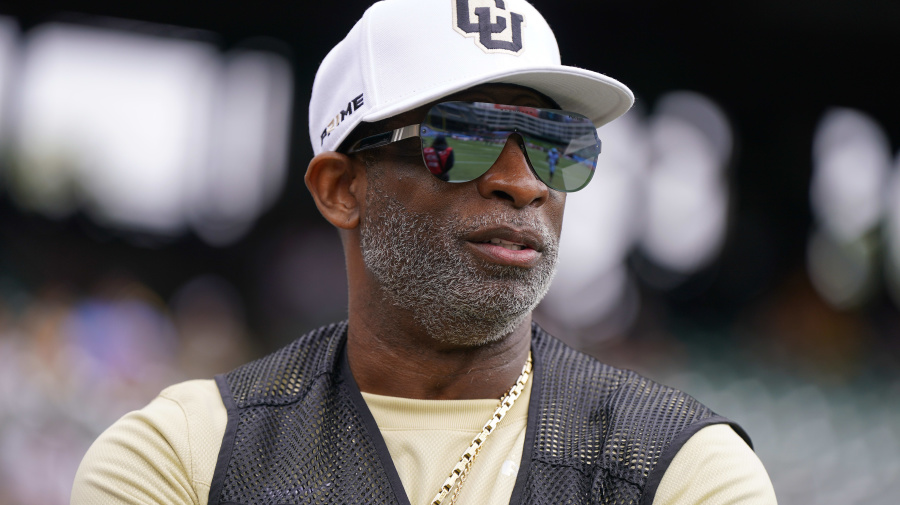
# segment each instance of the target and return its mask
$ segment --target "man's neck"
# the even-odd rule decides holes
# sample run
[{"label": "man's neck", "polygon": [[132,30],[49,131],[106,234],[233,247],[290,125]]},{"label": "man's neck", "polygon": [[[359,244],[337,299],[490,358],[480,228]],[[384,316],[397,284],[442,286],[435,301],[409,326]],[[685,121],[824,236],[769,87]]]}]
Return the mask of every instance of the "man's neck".
[{"label": "man's neck", "polygon": [[414,328],[406,328],[385,324],[385,317],[367,321],[361,317],[354,318],[351,312],[348,334],[348,357],[351,370],[361,391],[381,395],[420,399],[455,399],[500,398],[515,382],[522,370],[530,350],[531,334],[530,315],[521,322],[513,332],[492,343],[476,346],[459,347],[442,344]]}]

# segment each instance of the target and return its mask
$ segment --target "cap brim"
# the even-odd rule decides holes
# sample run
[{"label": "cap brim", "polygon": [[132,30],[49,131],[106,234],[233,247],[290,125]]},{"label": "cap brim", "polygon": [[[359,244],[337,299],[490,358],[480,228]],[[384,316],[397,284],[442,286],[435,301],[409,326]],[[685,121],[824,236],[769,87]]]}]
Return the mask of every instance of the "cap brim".
[{"label": "cap brim", "polygon": [[582,114],[590,118],[598,128],[627,112],[634,103],[634,96],[628,87],[614,79],[598,73],[576,67],[562,66],[528,68],[512,71],[506,69],[478,76],[467,76],[463,79],[451,82],[439,88],[435,88],[384,108],[373,110],[362,118],[363,121],[372,122],[388,118],[457,92],[482,84],[491,83],[504,83],[521,85],[533,89],[546,95],[556,101],[562,109]]}]

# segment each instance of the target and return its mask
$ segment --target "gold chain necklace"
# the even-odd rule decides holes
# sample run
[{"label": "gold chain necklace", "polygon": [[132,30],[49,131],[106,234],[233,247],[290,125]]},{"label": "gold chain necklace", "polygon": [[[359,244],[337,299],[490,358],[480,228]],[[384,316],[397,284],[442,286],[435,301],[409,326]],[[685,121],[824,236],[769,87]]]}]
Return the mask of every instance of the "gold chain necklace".
[{"label": "gold chain necklace", "polygon": [[454,504],[466,479],[469,471],[486,438],[490,435],[512,406],[523,390],[532,371],[532,357],[529,351],[529,356],[517,381],[500,399],[500,404],[490,419],[484,426],[482,430],[473,440],[451,472],[432,501],[430,505],[440,505],[450,492],[456,486],[450,501],[450,505]]}]

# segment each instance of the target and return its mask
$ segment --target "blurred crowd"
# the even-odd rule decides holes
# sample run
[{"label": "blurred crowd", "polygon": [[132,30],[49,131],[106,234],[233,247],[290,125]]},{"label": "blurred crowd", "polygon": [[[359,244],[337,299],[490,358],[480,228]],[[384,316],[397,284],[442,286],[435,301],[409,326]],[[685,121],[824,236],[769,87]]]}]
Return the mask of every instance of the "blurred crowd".
[{"label": "blurred crowd", "polygon": [[32,294],[6,285],[0,294],[0,505],[50,504],[67,504],[76,467],[92,441],[118,417],[149,402],[165,385],[191,378],[211,377],[253,357],[240,299],[227,283],[214,277],[202,277],[185,284],[171,301],[164,301],[139,282],[126,278],[111,278],[101,281],[92,293],[76,293],[62,286],[48,286]]},{"label": "blurred crowd", "polygon": [[691,367],[660,378],[666,383],[685,390],[730,418],[738,420],[754,440],[754,448],[769,472],[780,504],[806,504],[829,505],[892,503],[900,493],[900,378],[889,382],[863,381],[848,385],[824,384],[802,380],[797,376],[761,363],[747,364],[744,355],[733,353],[715,354],[698,348]]}]

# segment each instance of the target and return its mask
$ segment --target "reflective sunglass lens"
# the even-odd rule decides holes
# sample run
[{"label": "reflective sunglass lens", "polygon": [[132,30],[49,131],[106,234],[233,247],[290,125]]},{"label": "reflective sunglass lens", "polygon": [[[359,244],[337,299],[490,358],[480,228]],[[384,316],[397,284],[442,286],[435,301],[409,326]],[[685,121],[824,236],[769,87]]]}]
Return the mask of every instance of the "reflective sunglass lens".
[{"label": "reflective sunglass lens", "polygon": [[600,143],[592,122],[585,117],[574,113],[550,109],[471,102],[445,102],[435,105],[429,112],[420,132],[424,160],[430,171],[436,176],[448,182],[467,182],[480,177],[493,165],[512,133],[518,134],[524,139],[526,154],[536,175],[550,187],[562,191],[575,191],[585,186],[592,176],[600,150]]}]

